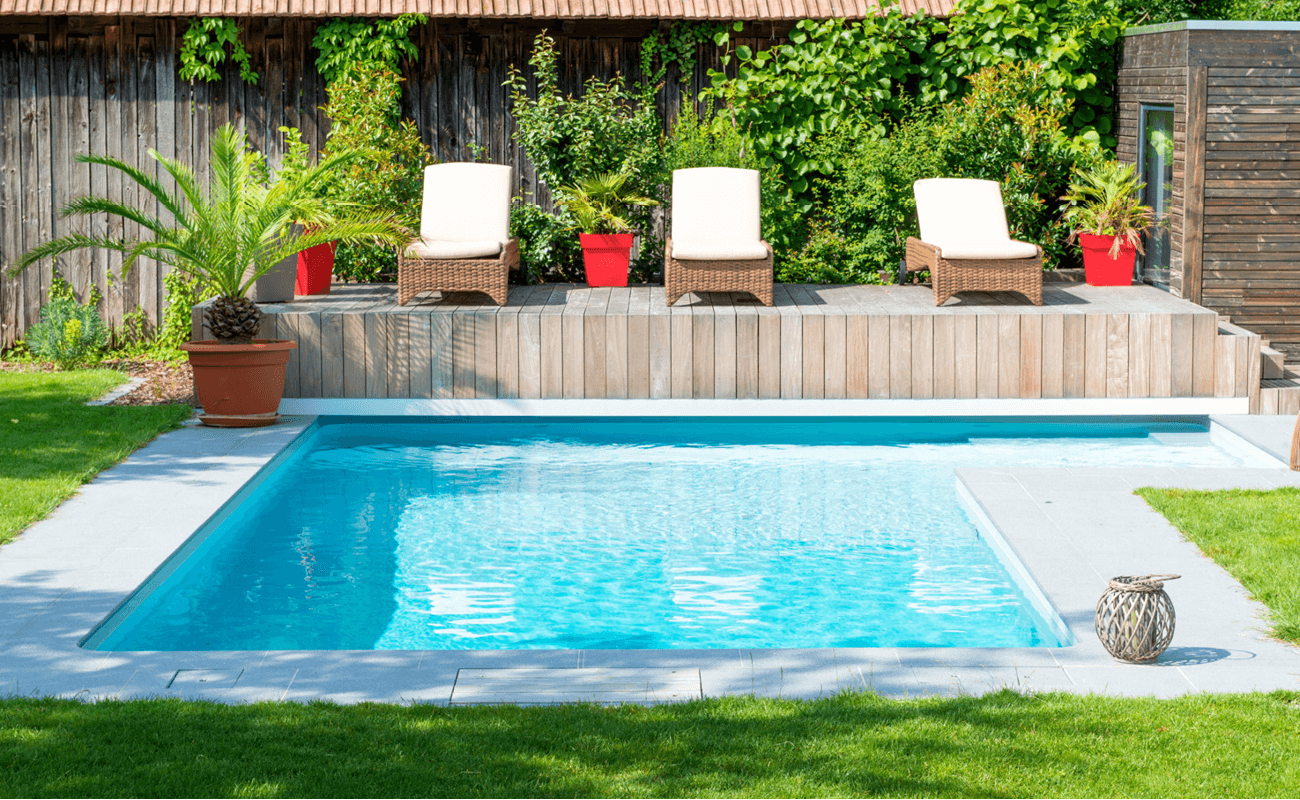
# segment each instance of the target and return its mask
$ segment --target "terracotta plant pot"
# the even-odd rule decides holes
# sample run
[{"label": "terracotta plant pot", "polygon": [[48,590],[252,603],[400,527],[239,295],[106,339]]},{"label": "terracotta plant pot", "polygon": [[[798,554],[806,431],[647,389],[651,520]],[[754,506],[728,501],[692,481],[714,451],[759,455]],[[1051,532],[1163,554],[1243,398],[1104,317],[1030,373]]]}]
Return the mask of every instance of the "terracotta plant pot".
[{"label": "terracotta plant pot", "polygon": [[579,238],[582,245],[587,284],[594,287],[628,286],[629,257],[634,235],[630,233],[624,234],[580,234]]},{"label": "terracotta plant pot", "polygon": [[1111,258],[1110,253],[1115,237],[1080,233],[1079,239],[1082,247],[1086,284],[1096,286],[1127,286],[1132,285],[1136,253],[1136,247],[1122,245],[1116,258]]},{"label": "terracotta plant pot", "polygon": [[301,251],[297,257],[297,271],[294,290],[296,295],[314,295],[329,294],[337,242],[329,242]]},{"label": "terracotta plant pot", "polygon": [[287,364],[291,350],[297,347],[296,341],[255,339],[252,344],[224,344],[214,340],[187,342],[179,347],[188,352],[198,398],[203,411],[199,419],[206,425],[220,427],[253,427],[274,424],[279,418],[278,407],[283,394]]}]

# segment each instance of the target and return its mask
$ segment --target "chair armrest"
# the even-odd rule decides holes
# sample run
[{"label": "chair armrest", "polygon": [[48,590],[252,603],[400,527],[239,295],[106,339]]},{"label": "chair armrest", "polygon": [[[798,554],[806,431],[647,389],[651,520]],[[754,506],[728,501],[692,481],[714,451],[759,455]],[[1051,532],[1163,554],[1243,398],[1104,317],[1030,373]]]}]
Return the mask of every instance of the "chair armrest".
[{"label": "chair armrest", "polygon": [[914,237],[907,237],[906,242],[906,264],[908,272],[933,271],[939,258],[939,247],[924,242]]}]

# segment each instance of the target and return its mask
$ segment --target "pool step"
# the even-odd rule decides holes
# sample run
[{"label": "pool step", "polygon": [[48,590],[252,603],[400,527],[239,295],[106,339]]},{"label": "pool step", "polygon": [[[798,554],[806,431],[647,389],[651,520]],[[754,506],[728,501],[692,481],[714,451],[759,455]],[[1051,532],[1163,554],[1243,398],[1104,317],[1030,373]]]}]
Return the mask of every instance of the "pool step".
[{"label": "pool step", "polygon": [[663,668],[626,669],[598,668],[549,669],[545,668],[499,669],[463,668],[458,670],[450,701],[450,705],[545,705],[583,703],[609,704],[682,702],[702,698],[701,676],[698,668],[667,669]]}]

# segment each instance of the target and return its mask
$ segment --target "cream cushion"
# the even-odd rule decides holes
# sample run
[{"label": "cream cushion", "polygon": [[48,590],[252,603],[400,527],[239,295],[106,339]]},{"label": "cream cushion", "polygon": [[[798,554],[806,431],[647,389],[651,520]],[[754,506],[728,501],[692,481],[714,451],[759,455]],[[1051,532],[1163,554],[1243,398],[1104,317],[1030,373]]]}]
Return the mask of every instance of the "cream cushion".
[{"label": "cream cushion", "polygon": [[1035,245],[1010,239],[999,183],[995,181],[968,179],[935,178],[916,181],[914,187],[921,241],[940,247],[943,258],[952,259],[1006,259],[1035,257],[1039,253]]},{"label": "cream cushion", "polygon": [[756,260],[768,258],[768,246],[761,241],[760,218],[760,173],[755,170],[710,167],[675,170],[673,174],[671,236],[673,243],[673,258],[687,260]]},{"label": "cream cushion", "polygon": [[423,239],[408,244],[406,256],[425,259],[463,259],[496,256],[502,251],[502,242],[490,240],[459,242]]},{"label": "cream cushion", "polygon": [[509,238],[512,167],[503,165],[453,162],[425,167],[421,223],[421,241],[412,244],[407,250],[413,253],[426,252],[439,254],[421,256],[428,258],[462,258],[494,255],[500,252]]}]

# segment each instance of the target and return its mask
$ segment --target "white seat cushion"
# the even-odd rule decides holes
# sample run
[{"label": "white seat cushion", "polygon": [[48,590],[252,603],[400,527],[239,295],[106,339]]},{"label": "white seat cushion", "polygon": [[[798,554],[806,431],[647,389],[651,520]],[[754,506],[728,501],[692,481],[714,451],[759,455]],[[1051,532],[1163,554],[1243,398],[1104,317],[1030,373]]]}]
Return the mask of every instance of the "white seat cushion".
[{"label": "white seat cushion", "polygon": [[471,241],[440,241],[423,238],[408,245],[406,251],[407,256],[425,259],[462,259],[497,256],[503,250],[503,242],[487,240]]},{"label": "white seat cushion", "polygon": [[[503,165],[472,163],[444,163],[425,167],[420,235],[422,239],[435,242],[483,243],[488,242],[505,243],[509,238],[509,221],[511,197],[512,167]],[[469,256],[438,256],[443,257],[473,257]]]},{"label": "white seat cushion", "polygon": [[680,242],[674,239],[672,258],[680,260],[762,260],[768,258],[768,248],[763,242]]},{"label": "white seat cushion", "polygon": [[940,247],[942,258],[951,259],[986,260],[1032,258],[1037,256],[1038,248],[1030,243],[1007,239],[1006,241],[989,243],[957,243],[947,244],[940,242],[926,242]]},{"label": "white seat cushion", "polygon": [[673,240],[673,257],[686,260],[752,260],[767,258],[768,250],[761,240],[760,203],[761,175],[755,170],[711,167],[675,170],[673,174],[671,236]]}]

